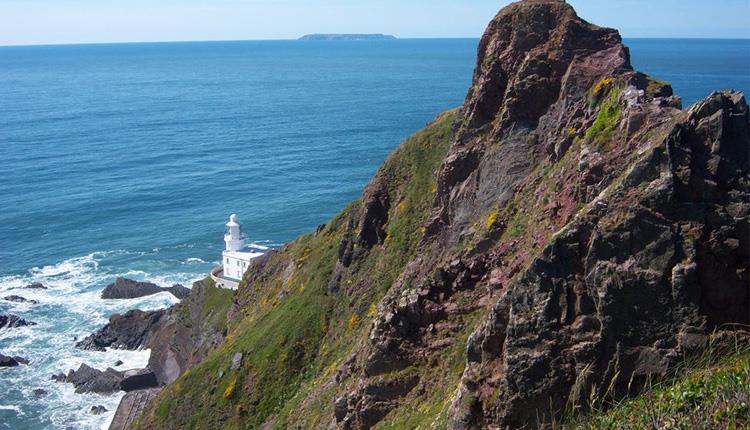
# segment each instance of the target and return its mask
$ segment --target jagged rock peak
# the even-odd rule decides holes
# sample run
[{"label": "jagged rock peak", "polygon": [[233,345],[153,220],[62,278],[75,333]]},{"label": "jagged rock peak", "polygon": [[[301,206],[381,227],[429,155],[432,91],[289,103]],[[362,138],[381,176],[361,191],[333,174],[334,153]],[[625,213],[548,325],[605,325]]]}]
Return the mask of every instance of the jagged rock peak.
[{"label": "jagged rock peak", "polygon": [[[479,44],[477,65],[472,85],[464,105],[464,118],[461,128],[465,132],[458,136],[461,141],[474,136],[476,131],[494,122],[496,127],[516,123],[533,125],[559,97],[571,75],[583,75],[585,82],[569,82],[573,88],[567,89],[579,92],[589,88],[592,81],[606,75],[613,75],[632,70],[628,51],[616,30],[593,25],[578,17],[573,7],[563,1],[551,0],[523,0],[503,8],[490,23]],[[580,68],[586,69],[584,73],[575,73]]]}]

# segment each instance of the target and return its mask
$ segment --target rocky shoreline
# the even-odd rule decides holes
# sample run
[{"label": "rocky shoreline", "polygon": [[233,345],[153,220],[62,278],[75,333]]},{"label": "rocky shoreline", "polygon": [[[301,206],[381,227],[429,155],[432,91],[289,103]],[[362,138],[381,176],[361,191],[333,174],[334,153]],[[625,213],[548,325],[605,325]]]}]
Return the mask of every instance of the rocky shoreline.
[{"label": "rocky shoreline", "polygon": [[[77,369],[70,369],[65,373],[61,372],[51,376],[52,382],[73,384],[76,394],[92,393],[109,394],[120,392],[128,393],[121,401],[127,408],[118,408],[111,429],[125,428],[129,416],[133,416],[133,408],[143,408],[161,387],[172,382],[193,364],[201,359],[209,350],[222,341],[225,333],[212,327],[199,324],[204,313],[207,290],[213,295],[218,291],[210,279],[194,282],[192,289],[178,285],[168,288],[162,288],[150,283],[119,278],[107,287],[101,295],[111,299],[135,298],[167,291],[182,301],[165,309],[150,311],[134,309],[122,314],[112,315],[106,325],[76,343],[76,347],[85,350],[102,352],[109,349],[134,351],[147,349],[151,351],[147,367],[138,369],[119,370],[114,368],[123,365],[120,360],[102,371],[84,363]],[[1,325],[19,327],[31,323],[13,315],[0,317]],[[7,357],[0,354],[0,366],[17,366],[29,362],[21,357]],[[107,412],[103,406],[96,405],[91,410],[92,415]]]}]

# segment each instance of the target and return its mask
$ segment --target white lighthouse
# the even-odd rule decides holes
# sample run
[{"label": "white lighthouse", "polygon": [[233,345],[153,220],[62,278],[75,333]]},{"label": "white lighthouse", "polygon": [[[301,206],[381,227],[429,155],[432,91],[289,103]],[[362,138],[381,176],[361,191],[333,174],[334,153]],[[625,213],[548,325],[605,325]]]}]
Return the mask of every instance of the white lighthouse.
[{"label": "white lighthouse", "polygon": [[242,227],[238,220],[237,214],[231,214],[229,221],[225,224],[229,231],[225,234],[224,239],[226,246],[226,251],[241,251],[245,246],[245,238],[242,232]]},{"label": "white lighthouse", "polygon": [[263,251],[262,247],[250,247],[246,245],[246,238],[243,232],[242,227],[236,214],[232,214],[226,224],[227,231],[224,237],[225,248],[222,254],[222,266],[212,271],[212,277],[216,282],[218,286],[226,288],[237,288],[252,259],[262,255]]}]

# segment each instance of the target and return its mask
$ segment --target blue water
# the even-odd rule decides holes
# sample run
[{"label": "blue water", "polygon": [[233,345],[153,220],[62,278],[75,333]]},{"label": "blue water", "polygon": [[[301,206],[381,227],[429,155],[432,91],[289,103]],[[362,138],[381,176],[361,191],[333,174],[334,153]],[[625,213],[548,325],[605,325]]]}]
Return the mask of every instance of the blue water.
[{"label": "blue water", "polygon": [[[0,370],[0,428],[98,428],[106,426],[120,396],[75,395],[69,386],[49,383],[49,375],[88,362],[102,369],[123,358],[127,367],[142,366],[149,353],[85,352],[73,349],[73,338],[84,336],[104,323],[109,315],[135,307],[154,309],[175,302],[166,294],[123,302],[107,302],[97,298],[100,289],[118,275],[151,280],[163,285],[200,279],[219,259],[224,223],[231,212],[237,212],[253,242],[275,247],[324,223],[356,197],[390,151],[439,112],[460,105],[471,82],[477,39],[353,42],[231,42],[25,47],[0,47],[0,297],[15,293],[41,302],[36,306],[0,301],[0,314],[16,313],[40,325],[0,334],[0,353],[31,357],[32,366]],[[628,40],[636,68],[672,82],[687,106],[716,89],[750,89],[750,41]],[[51,288],[42,292],[18,289],[31,281],[41,281]],[[88,414],[89,407],[104,404],[111,412],[100,417]],[[46,388],[50,393],[41,400],[30,395],[33,388]]]}]

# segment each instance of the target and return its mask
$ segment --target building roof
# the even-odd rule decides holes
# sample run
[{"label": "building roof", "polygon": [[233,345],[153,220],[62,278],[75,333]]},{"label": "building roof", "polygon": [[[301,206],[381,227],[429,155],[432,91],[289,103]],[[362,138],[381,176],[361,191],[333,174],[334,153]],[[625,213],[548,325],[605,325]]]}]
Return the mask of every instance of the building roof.
[{"label": "building roof", "polygon": [[224,250],[222,255],[226,257],[236,258],[242,260],[249,260],[260,256],[264,254],[266,250],[257,247],[249,246],[244,248],[239,251],[232,251]]}]

